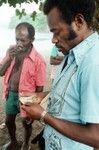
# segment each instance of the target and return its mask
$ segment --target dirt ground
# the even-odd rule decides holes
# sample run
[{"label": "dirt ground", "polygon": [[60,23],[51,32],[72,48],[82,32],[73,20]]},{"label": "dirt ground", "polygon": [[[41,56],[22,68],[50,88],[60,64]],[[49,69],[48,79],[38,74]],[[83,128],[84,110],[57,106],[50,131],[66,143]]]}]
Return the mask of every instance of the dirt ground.
[{"label": "dirt ground", "polygon": [[[0,126],[4,121],[5,123],[5,119],[4,106],[5,102],[6,101],[2,100],[2,79],[0,76]],[[24,132],[21,121],[20,115],[18,115],[16,119],[16,125],[17,129],[16,132],[17,138],[19,141],[23,141],[24,133]],[[2,146],[3,145],[8,142],[9,142],[9,138],[7,128],[5,127],[4,129],[0,129],[0,150],[1,150]],[[32,139],[41,131],[43,127],[40,122],[36,121],[34,121],[33,126],[32,134],[31,139]],[[50,77],[50,69],[49,60],[47,56],[47,84],[45,88],[45,91],[50,89],[50,82],[51,84]],[[35,144],[33,145],[32,143],[31,147],[32,145],[32,150],[39,150],[38,145],[39,144]]]}]

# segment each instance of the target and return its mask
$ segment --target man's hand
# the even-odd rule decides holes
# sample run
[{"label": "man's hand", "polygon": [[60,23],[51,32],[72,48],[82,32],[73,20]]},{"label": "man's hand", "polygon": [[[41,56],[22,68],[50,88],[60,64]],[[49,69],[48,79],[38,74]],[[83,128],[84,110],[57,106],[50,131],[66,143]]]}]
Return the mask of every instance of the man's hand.
[{"label": "man's hand", "polygon": [[21,108],[26,111],[27,115],[34,120],[40,120],[41,116],[41,115],[44,110],[39,104],[35,103],[31,104],[33,103],[27,103],[26,105],[22,105]]},{"label": "man's hand", "polygon": [[53,65],[58,65],[63,61],[64,57],[65,56],[59,56],[57,55],[56,57],[50,56],[50,64]]},{"label": "man's hand", "polygon": [[6,55],[2,61],[0,65],[0,76],[6,75],[5,74],[5,73],[10,65],[13,59],[17,54],[17,46],[15,45],[11,46],[10,46],[6,53]]},{"label": "man's hand", "polygon": [[9,59],[13,60],[13,58],[17,55],[18,51],[17,49],[18,49],[16,45],[11,45],[7,51],[7,53],[6,53],[9,57]]}]

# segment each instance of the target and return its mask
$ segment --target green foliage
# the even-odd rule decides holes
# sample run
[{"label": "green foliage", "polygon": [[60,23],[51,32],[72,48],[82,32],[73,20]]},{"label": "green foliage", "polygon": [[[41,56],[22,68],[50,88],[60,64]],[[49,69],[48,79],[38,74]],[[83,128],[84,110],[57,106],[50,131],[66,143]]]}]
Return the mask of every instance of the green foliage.
[{"label": "green foliage", "polygon": [[10,23],[9,24],[9,28],[14,29],[18,23],[22,22],[26,22],[30,23],[34,26],[36,31],[40,32],[47,31],[48,27],[47,26],[46,16],[42,15],[44,14],[40,12],[41,13],[34,12],[36,13],[31,15],[35,15],[36,15],[36,17],[34,21],[33,16],[32,16],[32,18],[30,14],[26,14],[19,19],[19,16],[13,16],[11,19]]},{"label": "green foliage", "polygon": [[0,6],[4,3],[8,3],[10,7],[11,6],[16,7],[16,4],[19,4],[20,5],[24,3],[33,3],[33,2],[37,4],[40,2],[42,2],[42,0],[0,0]]},{"label": "green foliage", "polygon": [[20,20],[22,17],[23,16],[27,15],[26,14],[25,9],[21,9],[23,10],[21,11],[18,9],[16,9],[16,16],[18,16]]},{"label": "green foliage", "polygon": [[[30,0],[28,1],[28,0],[24,2],[26,3],[28,3],[32,2],[30,3],[34,2],[39,5],[39,9],[41,12],[43,5],[43,4],[42,0]],[[25,9],[19,10],[20,9],[16,9],[16,16],[20,16],[19,17],[20,20],[24,15],[25,17],[26,13]],[[31,16],[34,21],[36,16],[36,11],[34,11],[29,15]],[[21,0],[21,2],[22,2],[22,1]]]},{"label": "green foliage", "polygon": [[1,7],[3,3],[7,3],[7,1],[5,0],[0,0],[0,5]]},{"label": "green foliage", "polygon": [[35,18],[37,14],[36,11],[33,11],[33,14],[32,12],[30,16],[33,20],[34,22],[35,20]]},{"label": "green foliage", "polygon": [[[42,10],[43,2],[43,0],[0,0],[0,5],[1,7],[4,2],[5,4],[8,3],[10,7],[12,7],[10,6],[16,7],[16,6],[18,3],[21,7],[21,4],[26,3],[31,4],[29,3],[34,3],[39,5],[39,10]],[[18,9],[16,9],[16,15],[19,16],[19,19],[23,18],[21,17],[24,16],[26,15],[25,9],[22,9],[22,11]],[[31,13],[31,17],[33,17],[33,21],[34,19],[35,21],[36,13],[35,11]]]}]

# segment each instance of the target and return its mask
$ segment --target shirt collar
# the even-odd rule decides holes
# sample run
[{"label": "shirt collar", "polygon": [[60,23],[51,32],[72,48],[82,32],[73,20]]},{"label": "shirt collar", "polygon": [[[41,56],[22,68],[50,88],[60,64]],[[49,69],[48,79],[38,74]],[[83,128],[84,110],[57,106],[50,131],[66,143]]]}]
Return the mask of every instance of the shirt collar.
[{"label": "shirt collar", "polygon": [[83,57],[90,49],[90,48],[94,46],[97,40],[99,40],[99,36],[97,32],[95,32],[92,34],[83,41],[77,45],[77,46],[70,50],[69,56],[70,55],[72,54],[73,58],[74,57],[77,64],[78,65],[79,65]]},{"label": "shirt collar", "polygon": [[35,61],[35,57],[37,54],[36,49],[33,47],[35,46],[33,46],[31,51],[29,55],[27,56],[34,62]]}]

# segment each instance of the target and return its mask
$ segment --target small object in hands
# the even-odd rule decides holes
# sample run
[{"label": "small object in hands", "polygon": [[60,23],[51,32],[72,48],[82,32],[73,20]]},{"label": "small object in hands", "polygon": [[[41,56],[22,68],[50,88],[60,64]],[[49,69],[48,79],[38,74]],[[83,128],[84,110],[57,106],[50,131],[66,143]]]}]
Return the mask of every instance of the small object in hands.
[{"label": "small object in hands", "polygon": [[[29,95],[31,96],[23,96],[19,95],[19,100],[21,103],[22,104],[26,104],[28,102],[32,103],[36,102],[37,98],[38,97],[34,94]],[[40,105],[46,110],[47,106],[47,104],[50,93],[41,101]],[[26,111],[25,111],[22,109],[20,109],[20,111],[21,117],[26,118],[27,116]]]},{"label": "small object in hands", "polygon": [[41,101],[40,105],[41,105],[46,111],[47,107],[48,100],[50,93]]},{"label": "small object in hands", "polygon": [[[23,104],[29,103],[28,102],[32,103],[36,101],[36,97],[37,98],[35,94],[33,94],[29,96],[23,96],[19,95],[19,101],[21,102],[21,106]],[[20,108],[20,113],[21,117],[26,118],[27,118],[27,114],[26,111]],[[27,120],[27,122],[31,122],[30,120]],[[30,123],[26,123],[28,124]]]},{"label": "small object in hands", "polygon": [[37,98],[36,95],[26,96],[20,96],[19,94],[19,100],[22,104],[26,104],[28,102],[33,103],[34,101],[35,103]]}]

